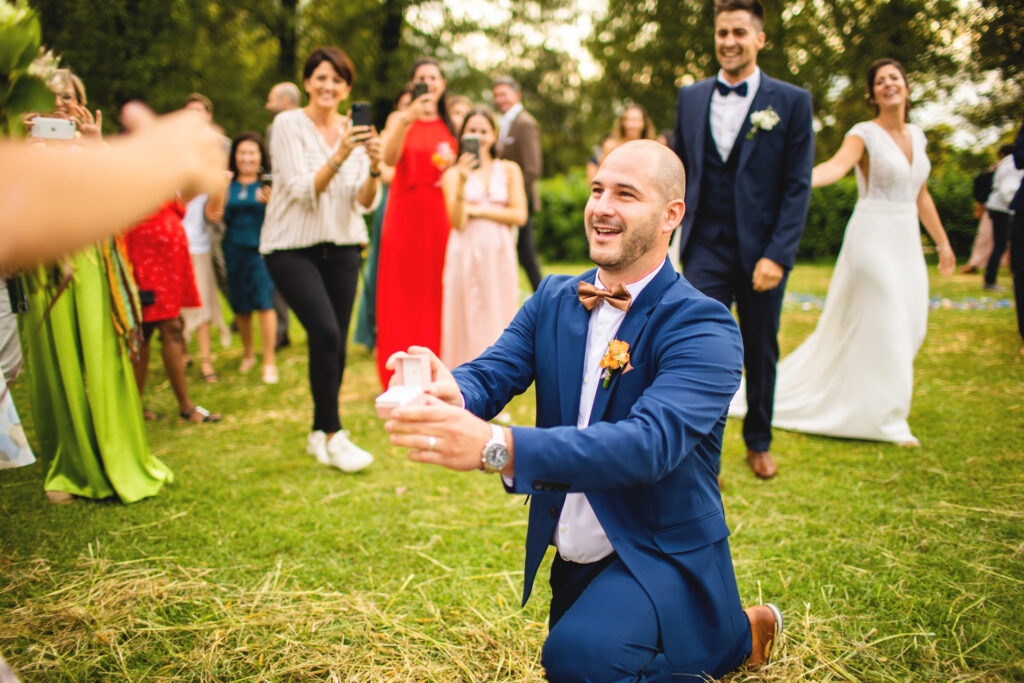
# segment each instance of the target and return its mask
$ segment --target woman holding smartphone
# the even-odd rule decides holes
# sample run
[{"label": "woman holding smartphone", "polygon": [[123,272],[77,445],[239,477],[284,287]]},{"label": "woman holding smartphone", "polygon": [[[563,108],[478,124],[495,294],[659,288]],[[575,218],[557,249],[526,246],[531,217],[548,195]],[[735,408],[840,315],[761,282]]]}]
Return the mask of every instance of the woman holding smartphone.
[{"label": "woman holding smartphone", "polygon": [[277,318],[273,303],[274,285],[263,258],[259,253],[260,235],[271,190],[269,186],[261,184],[261,175],[269,170],[262,137],[257,133],[249,131],[236,136],[233,141],[229,158],[229,180],[222,192],[210,197],[204,209],[208,220],[225,222],[225,231],[222,243],[227,279],[228,298],[235,314],[243,347],[243,358],[240,370],[245,373],[255,366],[253,315],[254,311],[259,323],[262,351],[262,382],[269,384],[278,383],[278,372],[275,361]]},{"label": "woman holding smartphone", "polygon": [[352,473],[370,465],[374,457],[351,442],[341,423],[338,400],[345,365],[347,336],[361,266],[361,245],[367,242],[366,226],[361,214],[371,212],[379,202],[380,142],[371,126],[354,126],[338,109],[348,97],[354,80],[354,66],[346,54],[337,47],[315,48],[304,64],[304,86],[310,101],[305,107],[279,113],[274,119],[271,156],[274,165],[273,188],[260,238],[260,248],[275,284],[307,332],[309,351],[309,373],[314,409],[312,429],[307,439],[307,451],[321,462]]},{"label": "woman holding smartphone", "polygon": [[446,82],[437,61],[428,57],[416,61],[411,76],[412,102],[406,110],[392,113],[385,128],[383,162],[396,168],[382,227],[377,286],[377,368],[382,386],[387,387],[392,373],[384,366],[391,355],[414,344],[427,347],[439,354],[441,343],[442,275],[450,226],[440,185],[441,174],[455,159],[456,144],[447,110]]},{"label": "woman holding smartphone", "polygon": [[460,158],[443,174],[442,185],[448,215],[453,229],[449,237],[443,279],[444,289],[441,358],[447,367],[453,368],[476,357],[496,340],[515,315],[519,305],[518,293],[517,226],[526,222],[527,210],[523,176],[520,167],[513,161],[495,159],[495,146],[498,136],[496,122],[488,109],[472,109],[466,116],[460,135]]}]

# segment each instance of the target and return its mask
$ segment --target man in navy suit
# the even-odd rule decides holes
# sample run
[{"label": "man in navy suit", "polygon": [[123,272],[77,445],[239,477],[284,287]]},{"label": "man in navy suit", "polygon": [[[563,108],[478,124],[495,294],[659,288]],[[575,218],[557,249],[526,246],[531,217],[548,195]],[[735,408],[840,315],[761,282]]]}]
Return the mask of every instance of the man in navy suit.
[{"label": "man in navy suit", "polygon": [[764,46],[763,9],[758,0],[718,0],[715,9],[716,55],[722,69],[717,76],[680,89],[677,101],[674,148],[687,169],[687,212],[681,225],[680,258],[685,276],[699,291],[729,307],[736,303],[743,341],[748,409],[743,428],[748,462],[757,476],[771,479],[778,470],[769,452],[778,348],[777,337],[785,286],[803,229],[810,198],[813,157],[812,102],[809,92],[767,76],[756,66],[758,51]]},{"label": "man in navy suit", "polygon": [[[548,545],[557,546],[551,572],[550,632],[541,658],[548,677],[554,681],[675,680],[674,674],[721,676],[742,664],[765,664],[782,625],[781,613],[769,604],[742,610],[731,558],[717,475],[727,408],[740,380],[742,351],[739,332],[726,308],[696,291],[672,267],[666,256],[671,234],[684,215],[685,172],[675,153],[651,140],[625,143],[607,157],[594,178],[584,218],[591,259],[599,266],[577,277],[548,276],[495,344],[478,358],[450,372],[433,356],[428,405],[396,409],[386,424],[393,444],[410,448],[410,459],[456,469],[501,472],[508,491],[531,495],[525,566],[524,604]],[[535,382],[537,406],[536,427],[503,428],[486,422]]]}]

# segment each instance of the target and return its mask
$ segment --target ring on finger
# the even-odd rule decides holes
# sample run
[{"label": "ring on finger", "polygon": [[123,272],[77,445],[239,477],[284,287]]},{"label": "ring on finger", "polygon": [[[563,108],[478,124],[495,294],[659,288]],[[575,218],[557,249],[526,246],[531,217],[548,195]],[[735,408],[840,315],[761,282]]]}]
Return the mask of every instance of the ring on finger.
[{"label": "ring on finger", "polygon": [[427,449],[432,451],[435,450],[436,444],[437,444],[437,440],[436,436],[431,435],[428,439],[428,445]]}]

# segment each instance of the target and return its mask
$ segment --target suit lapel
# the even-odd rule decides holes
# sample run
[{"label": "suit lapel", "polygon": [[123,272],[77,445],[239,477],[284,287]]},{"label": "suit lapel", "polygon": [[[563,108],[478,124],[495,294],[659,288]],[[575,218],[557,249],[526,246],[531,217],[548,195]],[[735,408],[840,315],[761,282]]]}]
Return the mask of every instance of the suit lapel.
[{"label": "suit lapel", "polygon": [[694,169],[687,169],[688,173],[699,179],[701,175],[703,162],[705,141],[705,133],[710,113],[710,103],[714,87],[714,78],[695,85],[695,96],[687,108],[686,115],[686,121],[692,121],[694,125],[684,125],[683,129],[688,138],[686,147],[694,152],[689,160]]},{"label": "suit lapel", "polygon": [[[747,135],[752,128],[751,119],[752,114],[774,104],[774,83],[762,72],[760,85],[756,93],[738,134],[737,142]],[[740,156],[737,167],[737,173],[743,169],[764,131],[760,131],[752,140],[744,140],[740,150]]]},{"label": "suit lapel", "polygon": [[[633,358],[643,331],[655,307],[660,301],[664,293],[678,276],[667,260],[659,272],[648,284],[632,304],[614,338],[629,343],[629,353]],[[613,375],[608,388],[603,388],[603,381],[598,387],[590,417],[589,425],[603,420],[611,396],[616,389],[622,374],[621,370]],[[577,396],[577,413],[578,411],[578,394]]]},{"label": "suit lapel", "polygon": [[575,290],[576,284],[580,281],[594,282],[596,275],[596,269],[586,273],[577,280],[572,280],[558,303],[559,309],[555,354],[558,367],[558,384],[560,400],[561,424],[573,425],[577,423],[589,320],[589,313],[580,302]]}]

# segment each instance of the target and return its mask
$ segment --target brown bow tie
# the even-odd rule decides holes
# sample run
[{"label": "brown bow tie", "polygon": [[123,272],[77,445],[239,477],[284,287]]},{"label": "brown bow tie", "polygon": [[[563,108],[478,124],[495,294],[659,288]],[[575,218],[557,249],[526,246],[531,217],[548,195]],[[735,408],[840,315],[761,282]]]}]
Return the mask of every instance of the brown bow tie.
[{"label": "brown bow tie", "polygon": [[613,290],[609,290],[598,288],[594,285],[586,282],[580,282],[578,286],[578,296],[583,306],[590,312],[602,299],[607,301],[612,306],[622,311],[628,311],[631,304],[631,296],[620,282]]}]

